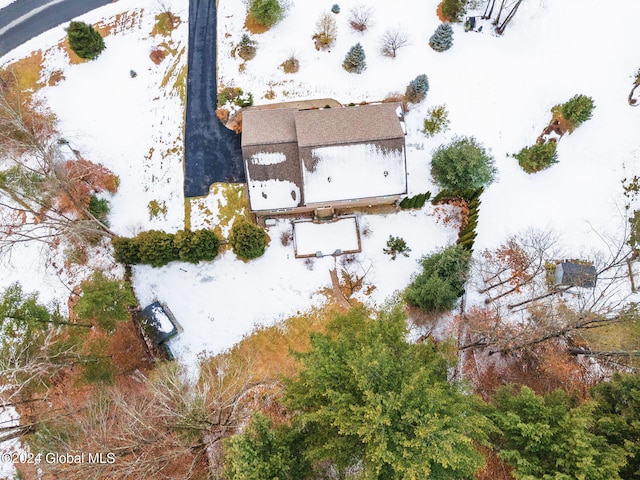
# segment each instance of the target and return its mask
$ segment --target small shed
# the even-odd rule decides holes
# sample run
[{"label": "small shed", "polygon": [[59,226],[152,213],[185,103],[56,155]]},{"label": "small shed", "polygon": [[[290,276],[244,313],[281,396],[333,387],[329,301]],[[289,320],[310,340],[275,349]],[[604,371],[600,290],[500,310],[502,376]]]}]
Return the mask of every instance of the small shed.
[{"label": "small shed", "polygon": [[597,274],[595,266],[571,261],[565,261],[556,265],[555,276],[555,284],[557,285],[572,286],[584,288],[594,288],[596,284]]},{"label": "small shed", "polygon": [[144,308],[138,315],[138,322],[145,335],[154,345],[159,346],[164,344],[169,340],[177,335],[182,330],[172,313],[166,305],[157,301]]}]

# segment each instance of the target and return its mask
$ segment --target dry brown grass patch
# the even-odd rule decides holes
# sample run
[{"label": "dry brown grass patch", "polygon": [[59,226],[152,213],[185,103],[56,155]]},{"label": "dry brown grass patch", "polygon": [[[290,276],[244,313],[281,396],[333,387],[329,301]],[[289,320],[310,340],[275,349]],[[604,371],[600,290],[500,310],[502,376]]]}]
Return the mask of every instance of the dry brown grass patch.
[{"label": "dry brown grass patch", "polygon": [[284,61],[281,65],[285,73],[297,73],[299,70],[299,62],[295,57],[291,56],[291,57]]},{"label": "dry brown grass patch", "polygon": [[43,54],[41,50],[34,52],[28,57],[23,58],[12,63],[0,70],[0,76],[5,82],[9,82],[10,77],[14,77],[17,83],[18,90],[23,94],[29,95],[45,85],[41,80],[42,70]]},{"label": "dry brown grass patch", "polygon": [[244,23],[244,27],[251,33],[256,34],[261,34],[269,30],[269,27],[257,22],[253,16],[249,13],[248,13]]}]

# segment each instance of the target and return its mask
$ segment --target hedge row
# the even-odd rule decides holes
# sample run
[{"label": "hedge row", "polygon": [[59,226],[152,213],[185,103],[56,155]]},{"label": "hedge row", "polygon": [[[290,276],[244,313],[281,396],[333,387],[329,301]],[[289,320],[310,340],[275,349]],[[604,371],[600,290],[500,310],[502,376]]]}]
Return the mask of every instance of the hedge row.
[{"label": "hedge row", "polygon": [[148,264],[155,267],[159,267],[167,264],[172,261],[179,260],[193,263],[212,260],[217,256],[220,241],[212,230],[181,230],[174,234],[156,230],[142,232],[133,238],[125,237],[117,237],[113,239],[114,252],[115,260],[126,265],[139,264]]},{"label": "hedge row", "polygon": [[426,202],[430,199],[431,194],[429,191],[425,193],[421,193],[411,197],[407,197],[402,200],[399,205],[403,209],[422,208]]},{"label": "hedge row", "polygon": [[484,189],[482,186],[466,199],[468,203],[469,213],[466,225],[460,230],[457,242],[457,245],[466,250],[472,253],[475,240],[477,235],[476,230],[478,223],[479,209],[481,202],[480,197]]}]

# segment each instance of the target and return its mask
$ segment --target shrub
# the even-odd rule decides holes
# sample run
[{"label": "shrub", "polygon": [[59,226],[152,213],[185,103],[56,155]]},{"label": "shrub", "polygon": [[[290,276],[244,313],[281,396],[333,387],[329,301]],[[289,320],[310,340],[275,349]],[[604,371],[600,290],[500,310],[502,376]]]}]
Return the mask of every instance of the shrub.
[{"label": "shrub", "polygon": [[250,260],[262,256],[265,251],[268,237],[265,231],[256,225],[246,220],[235,221],[231,229],[229,241],[235,254],[241,259]]},{"label": "shrub", "polygon": [[469,0],[443,0],[441,4],[440,3],[442,13],[449,21],[456,22],[460,22],[466,13],[467,4]]},{"label": "shrub", "polygon": [[572,98],[561,106],[561,114],[571,125],[571,130],[576,128],[585,121],[591,118],[593,110],[595,106],[592,98],[584,95],[577,94]]},{"label": "shrub", "polygon": [[416,276],[405,292],[405,299],[409,304],[431,312],[451,310],[460,296],[464,293],[464,284],[466,280],[471,256],[470,252],[458,246],[453,246],[423,258],[421,262],[422,272]]},{"label": "shrub", "polygon": [[76,53],[80,58],[87,59],[96,59],[105,48],[105,44],[103,39],[99,32],[95,31],[92,26],[83,22],[72,21],[66,30],[70,49]]},{"label": "shrub", "polygon": [[299,62],[296,57],[292,55],[286,60],[281,65],[285,73],[295,73],[299,71]]},{"label": "shrub", "polygon": [[316,30],[312,38],[314,41],[317,50],[330,48],[336,40],[337,36],[337,25],[334,17],[325,11],[316,23]]},{"label": "shrub", "polygon": [[465,198],[467,202],[468,214],[465,225],[461,229],[458,236],[457,245],[462,248],[472,253],[475,240],[477,235],[476,230],[478,223],[479,209],[481,202],[480,197],[485,188],[481,187]]},{"label": "shrub", "polygon": [[429,84],[427,75],[421,74],[409,83],[406,89],[405,97],[408,102],[414,103],[418,103],[424,100],[429,89]]},{"label": "shrub", "polygon": [[249,93],[242,93],[234,100],[234,104],[237,106],[242,107],[248,107],[252,105],[253,105],[253,97],[252,93],[248,92]]},{"label": "shrub", "polygon": [[218,93],[217,97],[218,105],[222,107],[229,102],[235,102],[237,98],[244,94],[243,93],[242,89],[238,87],[225,87]]},{"label": "shrub", "polygon": [[178,251],[178,255],[180,260],[192,263],[197,263],[200,261],[208,261],[212,260],[217,256],[219,248],[219,239],[213,231],[204,229],[205,230],[198,230],[194,232],[190,230],[181,230],[177,232],[174,238],[174,244]]},{"label": "shrub", "polygon": [[441,23],[437,28],[433,35],[430,37],[429,44],[432,49],[438,52],[442,52],[447,50],[451,48],[453,44],[453,32],[452,28],[449,23]]},{"label": "shrub", "polygon": [[109,204],[108,200],[99,198],[92,194],[89,201],[88,210],[96,219],[106,224],[106,218],[109,212]]},{"label": "shrub", "polygon": [[341,10],[339,5],[338,4],[334,4],[331,9],[331,12],[335,14],[341,13],[340,12]]},{"label": "shrub", "polygon": [[450,144],[441,146],[435,151],[431,161],[431,173],[434,179],[442,188],[455,192],[460,192],[471,189],[477,189],[493,182],[497,171],[492,157],[488,155],[483,146],[473,137],[455,137]]},{"label": "shrub", "polygon": [[399,205],[401,209],[422,208],[426,202],[430,198],[431,194],[429,191],[425,193],[418,194],[412,197],[407,197],[402,200]]},{"label": "shrub", "polygon": [[155,267],[163,266],[172,261],[179,259],[179,253],[173,242],[173,235],[162,231],[154,230],[142,232],[136,237],[139,250],[140,259],[140,263],[148,264]]},{"label": "shrub", "polygon": [[277,0],[249,0],[249,12],[255,21],[259,24],[269,27],[281,20],[284,16],[284,9],[281,3]]},{"label": "shrub", "polygon": [[254,58],[256,54],[256,47],[254,46],[258,43],[251,39],[249,35],[243,34],[241,39],[239,43],[236,48],[238,54],[243,60],[248,61]]},{"label": "shrub", "polygon": [[355,30],[359,32],[364,32],[368,27],[372,25],[372,17],[374,12],[374,8],[363,5],[358,5],[350,11],[349,23],[351,27]]},{"label": "shrub", "polygon": [[557,163],[557,159],[556,142],[549,142],[547,143],[536,144],[530,147],[524,147],[521,151],[514,155],[522,169],[526,172],[531,174],[550,167],[552,164]]},{"label": "shrub", "polygon": [[343,68],[350,73],[354,73],[359,74],[363,72],[366,68],[366,59],[364,50],[360,43],[358,43],[352,47],[347,54],[343,63]]},{"label": "shrub", "polygon": [[433,136],[448,129],[450,122],[448,118],[448,112],[446,109],[445,105],[438,105],[428,109],[426,117],[423,124],[424,128],[423,132],[428,136]]},{"label": "shrub", "polygon": [[405,240],[399,237],[395,237],[390,235],[385,247],[383,250],[384,253],[390,255],[392,260],[395,260],[398,254],[408,257],[411,250],[407,245]]},{"label": "shrub", "polygon": [[117,262],[127,265],[132,265],[141,263],[140,253],[137,238],[117,237],[112,240],[112,242],[114,249],[114,257]]},{"label": "shrub", "polygon": [[100,327],[111,332],[115,331],[117,321],[124,321],[129,320],[128,307],[137,303],[130,284],[124,281],[108,279],[101,271],[95,271],[91,278],[82,283],[82,295],[72,309],[80,320],[90,321],[95,320]]}]

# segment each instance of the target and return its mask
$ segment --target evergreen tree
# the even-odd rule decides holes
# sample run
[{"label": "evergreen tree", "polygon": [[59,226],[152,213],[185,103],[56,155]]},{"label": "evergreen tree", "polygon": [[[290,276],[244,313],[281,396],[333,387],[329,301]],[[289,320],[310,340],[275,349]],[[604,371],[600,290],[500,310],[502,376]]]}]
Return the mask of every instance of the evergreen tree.
[{"label": "evergreen tree", "polygon": [[420,74],[413,80],[409,83],[406,89],[405,96],[406,100],[412,103],[418,103],[424,100],[429,89],[429,83],[428,78],[426,74]]},{"label": "evergreen tree", "polygon": [[528,173],[534,173],[547,168],[557,162],[557,150],[555,142],[546,142],[548,143],[534,144],[533,146],[524,148],[514,156],[524,171]]},{"label": "evergreen tree", "polygon": [[268,237],[265,231],[256,225],[246,220],[235,221],[231,229],[229,241],[235,254],[241,259],[250,260],[262,256],[266,248]]},{"label": "evergreen tree", "polygon": [[467,277],[471,255],[468,251],[458,246],[451,246],[444,250],[425,257],[421,261],[422,271],[405,290],[405,299],[409,304],[428,311],[444,311],[451,310],[460,296],[464,293],[464,285]]},{"label": "evergreen tree", "polygon": [[111,332],[115,330],[117,321],[125,321],[129,319],[128,307],[133,306],[137,303],[130,284],[120,280],[112,280],[108,278],[100,271],[96,271],[91,278],[82,283],[82,295],[73,308],[74,312],[80,319],[88,321],[95,320],[101,328]]},{"label": "evergreen tree", "polygon": [[615,374],[611,380],[597,385],[592,388],[592,396],[596,403],[594,412],[596,433],[605,437],[609,444],[618,446],[624,449],[629,455],[627,463],[620,471],[620,475],[623,479],[636,480],[640,479],[640,377],[636,374]]},{"label": "evergreen tree", "polygon": [[468,0],[443,0],[441,4],[442,13],[449,21],[456,22],[460,22],[466,13],[467,6]]},{"label": "evergreen tree", "polygon": [[453,44],[453,31],[451,25],[448,23],[441,23],[437,28],[434,34],[430,37],[429,44],[431,48],[438,52],[442,52],[447,50],[451,48]]},{"label": "evergreen tree", "polygon": [[136,238],[138,246],[140,258],[140,263],[148,264],[155,267],[160,267],[165,265],[172,261],[179,259],[179,253],[174,244],[174,235],[161,231],[152,230],[141,232]]},{"label": "evergreen tree", "polygon": [[284,14],[284,10],[279,0],[250,0],[249,5],[249,12],[257,23],[269,27],[273,25],[283,18]]},{"label": "evergreen tree", "polygon": [[561,106],[561,111],[562,115],[571,125],[572,130],[576,128],[585,121],[591,118],[593,109],[595,108],[594,102],[592,98],[581,94],[577,94]]},{"label": "evergreen tree", "polygon": [[363,48],[360,43],[358,43],[352,47],[347,54],[343,63],[343,68],[347,71],[351,73],[361,74],[366,68],[365,52]]},{"label": "evergreen tree", "polygon": [[213,231],[204,229],[193,232],[189,230],[181,230],[177,232],[174,238],[174,246],[178,249],[178,253],[180,260],[193,263],[197,263],[202,260],[212,260],[217,256],[219,245],[219,240]]},{"label": "evergreen tree", "polygon": [[474,190],[493,182],[497,171],[492,157],[490,157],[482,145],[473,137],[456,137],[450,144],[441,146],[434,152],[431,162],[431,175],[440,186],[455,193],[459,193],[469,190]]},{"label": "evergreen tree", "polygon": [[306,456],[318,464],[329,462],[337,471],[335,478],[347,478],[345,472],[357,468],[360,478],[394,480],[426,478],[469,479],[483,465],[483,458],[475,446],[484,444],[491,427],[485,416],[478,412],[479,400],[463,392],[459,385],[447,381],[451,363],[446,351],[430,342],[418,343],[407,341],[407,318],[402,308],[398,307],[380,314],[377,320],[371,319],[367,310],[361,307],[354,307],[343,315],[337,316],[328,327],[326,334],[312,333],[310,351],[296,355],[303,367],[299,375],[287,384],[286,402],[297,414],[297,423],[303,427],[307,445]]},{"label": "evergreen tree", "polygon": [[604,436],[593,433],[594,418],[593,413],[594,405],[592,401],[580,405],[563,391],[559,390],[543,397],[537,395],[530,389],[524,386],[517,394],[513,388],[503,387],[497,391],[494,397],[495,408],[489,416],[501,432],[494,440],[499,456],[513,467],[513,476],[518,480],[541,479],[566,479],[621,480],[618,471],[625,463],[625,453],[623,449],[609,444]]},{"label": "evergreen tree", "polygon": [[66,30],[68,38],[69,46],[78,56],[84,59],[94,59],[98,57],[101,52],[105,49],[105,44],[103,39],[99,32],[95,31],[92,26],[83,22],[72,21]]}]

